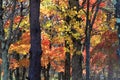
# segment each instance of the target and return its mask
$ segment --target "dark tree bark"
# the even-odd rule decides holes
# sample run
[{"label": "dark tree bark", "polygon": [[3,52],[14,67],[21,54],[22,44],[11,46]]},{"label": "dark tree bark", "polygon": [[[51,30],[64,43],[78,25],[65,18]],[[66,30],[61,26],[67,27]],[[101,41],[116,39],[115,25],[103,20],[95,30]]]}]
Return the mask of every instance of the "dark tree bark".
[{"label": "dark tree bark", "polygon": [[77,54],[75,53],[72,57],[72,80],[82,80],[82,54]]},{"label": "dark tree bark", "polygon": [[59,72],[58,75],[58,80],[66,80],[68,79],[65,79],[64,72]]},{"label": "dark tree bark", "polygon": [[[13,80],[13,70],[9,70],[10,74],[9,79],[12,80]],[[17,79],[16,78],[16,80],[17,80]]]},{"label": "dark tree bark", "polygon": [[82,80],[82,65],[83,57],[81,51],[82,47],[82,43],[81,45],[80,40],[73,39],[73,43],[75,48],[77,48],[75,52],[72,57],[72,80]]},{"label": "dark tree bark", "polygon": [[90,80],[90,40],[92,28],[96,18],[99,8],[99,6],[102,0],[98,0],[96,1],[96,5],[95,8],[96,6],[94,14],[92,15],[94,15],[92,19],[89,18],[90,6],[90,0],[87,0],[87,4],[86,17],[86,28],[85,33],[86,37],[85,41],[86,55],[86,80]]},{"label": "dark tree bark", "polygon": [[[70,80],[70,52],[66,52],[65,57],[66,57],[65,60],[65,80]],[[67,42],[68,41],[65,41],[65,46],[68,50],[69,48],[70,50],[69,45]]]},{"label": "dark tree bark", "polygon": [[26,69],[27,68],[23,67],[23,69],[22,73],[23,71],[22,76],[22,80],[25,80],[26,74],[25,75],[26,71]]},{"label": "dark tree bark", "polygon": [[[83,57],[81,51],[82,48],[81,45],[82,47],[81,40],[75,39],[75,38],[71,36],[73,43],[74,48],[76,48],[76,50],[72,57],[72,80],[82,80],[82,61]],[[77,13],[80,9],[79,0],[69,0],[70,9],[71,8],[76,7],[76,8]],[[77,15],[75,17],[76,21],[81,21],[81,18],[78,18]],[[76,30],[73,29],[73,34],[74,32],[75,31],[76,33]],[[72,30],[71,29],[71,31],[72,31]]]},{"label": "dark tree bark", "polygon": [[[19,69],[18,67],[16,70],[16,74],[15,77],[16,75],[16,80],[20,80],[20,76]],[[16,56],[15,54],[16,61],[17,59],[19,62],[20,56],[20,55],[16,53],[15,52]]]},{"label": "dark tree bark", "polygon": [[41,47],[41,33],[39,19],[40,11],[39,13],[40,9],[40,0],[30,0],[30,32],[31,42],[30,55],[30,59],[29,74],[29,80],[41,80],[40,76],[41,74],[41,62],[40,61],[42,52]]},{"label": "dark tree bark", "polygon": [[85,42],[86,52],[86,80],[90,80],[90,25],[89,12],[90,4],[89,0],[87,0],[87,9],[86,13],[87,11],[86,16],[86,32],[85,30],[86,38]]},{"label": "dark tree bark", "polygon": [[46,72],[46,76],[47,76],[46,80],[49,80],[50,76],[49,74],[50,68],[50,62],[47,66]]}]

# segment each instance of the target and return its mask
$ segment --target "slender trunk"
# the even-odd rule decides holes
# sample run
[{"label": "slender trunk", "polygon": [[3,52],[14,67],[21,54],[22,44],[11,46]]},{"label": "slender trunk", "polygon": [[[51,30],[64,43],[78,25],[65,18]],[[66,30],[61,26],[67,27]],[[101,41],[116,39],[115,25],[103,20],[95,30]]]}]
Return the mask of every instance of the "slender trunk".
[{"label": "slender trunk", "polygon": [[58,75],[58,80],[62,80],[61,76],[61,72],[59,72]]},{"label": "slender trunk", "polygon": [[2,64],[2,68],[4,73],[3,76],[3,80],[8,80],[9,76],[8,77],[9,69],[8,71],[9,66],[8,57],[8,45],[6,43],[2,43],[3,48],[2,49],[2,60],[3,60]]},{"label": "slender trunk", "polygon": [[25,76],[26,70],[26,69],[27,68],[23,67],[22,79],[23,80],[25,80],[26,74]]},{"label": "slender trunk", "polygon": [[[9,40],[5,40],[5,34],[3,24],[3,10],[2,6],[3,0],[0,0],[0,39],[1,45],[2,59],[2,69],[4,73],[2,77],[3,80],[8,80],[9,76],[8,73],[9,75],[8,67],[9,69],[8,55],[8,51],[10,44],[10,40],[8,39]],[[9,37],[10,37],[10,36],[9,35]]]},{"label": "slender trunk", "polygon": [[[25,80],[26,76],[27,69],[24,67],[22,69],[22,74],[21,72],[22,76],[22,80]],[[24,55],[23,58],[27,58],[27,55]]]},{"label": "slender trunk", "polygon": [[49,76],[50,78],[49,74],[50,66],[50,62],[47,66],[47,68],[44,67],[42,70],[43,70],[44,80],[49,80]]},{"label": "slender trunk", "polygon": [[13,72],[14,71],[10,70],[10,78],[9,76],[10,80],[13,80]]},{"label": "slender trunk", "polygon": [[[16,71],[16,80],[20,80],[19,68],[17,68]],[[20,58],[19,54],[15,53],[16,54],[15,57],[17,61],[18,59],[18,62]]]},{"label": "slender trunk", "polygon": [[[3,40],[4,34],[3,21],[3,17],[2,19],[3,15],[2,12],[3,14],[3,10],[2,6],[3,0],[0,0],[0,39],[1,45],[0,43],[1,46],[0,47],[2,47],[2,42],[1,41]],[[2,50],[2,48],[0,49]],[[3,51],[1,51],[1,52],[2,52]]]},{"label": "slender trunk", "polygon": [[17,80],[21,79],[18,77],[20,77],[19,72],[19,68],[16,68],[15,73],[16,73],[15,76],[16,80]]},{"label": "slender trunk", "polygon": [[41,59],[41,53],[42,55],[41,45],[41,33],[39,19],[40,11],[39,13],[40,9],[40,0],[30,0],[30,35],[31,39],[30,43],[31,41],[30,55],[30,59],[29,74],[29,80],[41,80],[41,76],[40,78],[41,72],[41,61],[40,63]]},{"label": "slender trunk", "polygon": [[[89,36],[85,39],[87,39],[86,42],[86,80],[90,80],[90,50],[89,52],[90,48],[90,36]],[[88,35],[89,35],[89,34],[88,33]]]},{"label": "slender trunk", "polygon": [[44,79],[45,80],[46,80],[46,70],[44,66],[42,70],[43,71]]},{"label": "slender trunk", "polygon": [[87,11],[86,16],[87,14],[86,19],[86,34],[85,32],[86,36],[85,46],[86,48],[86,80],[90,80],[90,25],[89,14],[90,0],[87,0]]},{"label": "slender trunk", "polygon": [[46,76],[47,79],[45,80],[49,80],[50,76],[49,74],[50,68],[50,62],[47,66],[46,74],[47,78]]},{"label": "slender trunk", "polygon": [[[66,55],[65,62],[65,80],[70,80],[70,52],[66,52],[66,53],[65,57]],[[69,49],[69,45],[66,41],[65,44],[65,45],[67,49]]]},{"label": "slender trunk", "polygon": [[58,80],[66,80],[64,76],[64,73],[63,72],[59,72],[58,75]]},{"label": "slender trunk", "polygon": [[90,6],[90,0],[87,0],[87,4],[86,17],[86,28],[85,32],[86,38],[85,42],[86,54],[86,80],[90,80],[89,76],[90,78],[90,39],[92,28],[94,24],[97,14],[99,10],[100,2],[101,4],[102,0],[98,0],[96,5],[96,9],[93,15],[94,15],[92,19],[89,18],[90,14],[89,16]]}]

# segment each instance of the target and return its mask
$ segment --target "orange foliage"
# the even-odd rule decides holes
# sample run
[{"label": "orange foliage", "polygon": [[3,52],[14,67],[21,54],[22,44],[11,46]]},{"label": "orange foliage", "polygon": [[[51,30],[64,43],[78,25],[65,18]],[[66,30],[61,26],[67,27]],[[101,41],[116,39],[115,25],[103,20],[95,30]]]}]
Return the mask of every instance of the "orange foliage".
[{"label": "orange foliage", "polygon": [[[95,4],[97,0],[90,0],[89,3],[90,1],[90,5],[91,5]],[[100,7],[104,7],[105,6],[105,2],[101,2],[100,5]],[[84,0],[79,0],[79,3],[81,6]]]},{"label": "orange foliage", "polygon": [[54,3],[60,6],[67,8],[68,2],[68,0],[52,0],[53,2]]},{"label": "orange foliage", "polygon": [[106,62],[105,61],[106,57],[108,56],[104,54],[99,52],[100,53],[96,53],[96,54],[92,56],[91,61],[92,66],[93,65],[97,63],[97,64],[102,65],[104,65],[102,64]]},{"label": "orange foliage", "polygon": [[10,62],[9,70],[10,69],[15,69],[19,67],[19,64],[17,60],[13,58],[11,58],[9,62]]},{"label": "orange foliage", "polygon": [[64,66],[65,52],[64,47],[52,47],[50,50],[50,42],[48,36],[47,38],[47,34],[46,37],[44,33],[42,36],[42,49],[43,51],[41,61],[41,65],[45,67],[47,67],[48,63],[51,63],[51,65],[55,70],[59,72],[63,72],[64,70]]},{"label": "orange foliage", "polygon": [[27,31],[24,33],[23,34],[20,41],[19,41],[15,43],[10,46],[9,52],[12,53],[12,51],[16,51],[20,53],[21,54],[25,54],[29,53],[30,43],[30,35],[29,31]]},{"label": "orange foliage", "polygon": [[4,28],[8,28],[10,25],[10,20],[7,20],[4,25]]},{"label": "orange foliage", "polygon": [[[95,65],[99,65],[100,70],[101,69],[106,66],[107,62],[110,62],[108,61],[112,59],[113,62],[117,62],[116,61],[118,62],[118,57],[116,53],[116,51],[118,47],[118,41],[117,32],[114,32],[109,30],[105,32],[101,35],[101,42],[95,46],[91,52],[92,53],[90,63],[91,61],[91,65]],[[90,66],[92,67],[94,66]]]},{"label": "orange foliage", "polygon": [[[42,52],[43,50],[41,61],[41,65],[45,67],[47,67],[47,66],[49,62],[53,65],[51,65],[55,70],[59,71],[63,71],[64,66],[65,52],[64,47],[52,47],[50,50],[50,42],[49,37],[46,33],[42,32],[42,41],[41,39],[42,46],[41,44],[42,48]],[[29,53],[30,43],[30,32],[28,31],[26,31],[22,36],[20,41],[17,42],[11,45],[9,51],[10,52],[12,53],[12,51],[16,51],[21,54],[25,54]],[[19,66],[20,67],[28,67],[29,63],[29,60],[27,59],[23,59],[19,61],[18,60]]]},{"label": "orange foliage", "polygon": [[13,70],[19,67],[24,67],[28,68],[29,66],[29,59],[25,58],[19,60],[19,61],[13,58],[10,58],[9,65],[10,63],[9,69],[12,69]]},{"label": "orange foliage", "polygon": [[20,60],[19,61],[19,67],[24,67],[28,68],[29,66],[29,59],[25,58],[24,58]]},{"label": "orange foliage", "polygon": [[17,0],[20,2],[24,2],[28,0],[26,0]]},{"label": "orange foliage", "polygon": [[[13,20],[14,24],[18,24],[22,18],[25,18],[20,16],[15,16],[14,21]],[[4,25],[5,28],[8,28],[10,25],[10,20],[7,20]]]},{"label": "orange foliage", "polygon": [[19,23],[22,17],[20,16],[16,16],[14,19],[14,23],[16,24]]},{"label": "orange foliage", "polygon": [[102,39],[100,43],[92,50],[92,53],[100,52],[105,53],[113,53],[117,50],[118,46],[118,40],[117,33],[115,32],[113,32],[109,30],[104,33],[103,34],[101,37],[102,37]]}]

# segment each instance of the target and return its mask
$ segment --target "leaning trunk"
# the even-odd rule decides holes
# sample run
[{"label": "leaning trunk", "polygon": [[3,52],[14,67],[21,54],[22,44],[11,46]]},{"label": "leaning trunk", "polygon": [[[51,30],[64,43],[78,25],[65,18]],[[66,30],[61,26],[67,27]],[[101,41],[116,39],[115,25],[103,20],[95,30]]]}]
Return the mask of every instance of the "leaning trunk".
[{"label": "leaning trunk", "polygon": [[41,74],[41,62],[40,62],[42,50],[41,52],[41,36],[40,38],[41,34],[40,25],[39,21],[39,17],[40,11],[39,13],[40,7],[40,0],[30,0],[30,35],[31,39],[30,43],[31,41],[30,55],[30,59],[29,74],[29,80],[41,80],[40,76]]}]

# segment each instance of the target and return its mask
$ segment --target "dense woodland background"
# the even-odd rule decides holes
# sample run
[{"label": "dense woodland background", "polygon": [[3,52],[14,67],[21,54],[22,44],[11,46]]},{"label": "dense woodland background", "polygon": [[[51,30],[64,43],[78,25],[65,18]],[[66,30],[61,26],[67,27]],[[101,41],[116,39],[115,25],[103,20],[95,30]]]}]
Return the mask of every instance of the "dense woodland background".
[{"label": "dense woodland background", "polygon": [[120,0],[40,0],[0,0],[0,80],[120,80],[120,47],[119,36],[120,28],[119,30],[120,25],[115,26],[118,19],[118,16],[116,21],[115,4]]}]

